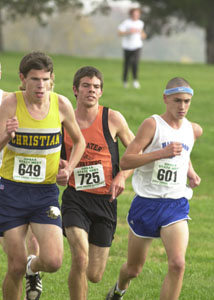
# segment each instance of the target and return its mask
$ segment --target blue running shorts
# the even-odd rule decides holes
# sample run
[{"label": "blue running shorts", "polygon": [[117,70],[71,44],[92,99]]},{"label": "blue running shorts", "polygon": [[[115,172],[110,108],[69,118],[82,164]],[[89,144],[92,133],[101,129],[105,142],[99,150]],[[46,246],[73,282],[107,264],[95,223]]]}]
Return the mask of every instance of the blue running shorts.
[{"label": "blue running shorts", "polygon": [[0,185],[0,236],[3,236],[4,231],[26,224],[32,223],[49,224],[53,224],[61,227],[61,220],[60,209],[58,199],[59,194],[59,190],[56,184],[39,184],[19,183],[7,180],[1,178]]},{"label": "blue running shorts", "polygon": [[136,236],[148,238],[160,238],[160,231],[161,227],[165,227],[172,224],[182,220],[188,220],[191,218],[188,216],[189,210],[189,201],[185,198],[174,199],[164,198],[146,198],[136,195],[132,202],[128,215],[127,220],[130,227],[133,232]]}]

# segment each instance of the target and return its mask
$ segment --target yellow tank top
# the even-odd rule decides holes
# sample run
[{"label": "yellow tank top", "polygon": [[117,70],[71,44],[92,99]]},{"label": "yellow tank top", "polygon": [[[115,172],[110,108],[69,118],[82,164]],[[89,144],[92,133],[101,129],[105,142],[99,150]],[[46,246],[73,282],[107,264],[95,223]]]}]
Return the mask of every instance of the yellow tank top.
[{"label": "yellow tank top", "polygon": [[62,139],[61,130],[61,125],[59,113],[58,96],[56,93],[50,92],[50,105],[48,114],[43,120],[37,120],[32,117],[28,111],[24,101],[23,95],[21,91],[16,92],[17,104],[16,115],[19,122],[19,127],[15,135],[15,138],[11,139],[4,149],[2,165],[0,172],[1,177],[12,181],[36,184],[36,183],[43,184],[52,184],[56,182],[56,175],[58,171]]}]

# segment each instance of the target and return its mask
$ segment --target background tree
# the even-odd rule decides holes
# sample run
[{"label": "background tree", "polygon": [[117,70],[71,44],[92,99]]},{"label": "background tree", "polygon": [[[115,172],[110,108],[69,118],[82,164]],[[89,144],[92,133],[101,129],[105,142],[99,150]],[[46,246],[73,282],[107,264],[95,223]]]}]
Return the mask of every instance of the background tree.
[{"label": "background tree", "polygon": [[3,25],[8,21],[13,21],[20,17],[24,17],[27,15],[32,16],[36,18],[40,24],[45,25],[47,21],[47,17],[53,13],[58,9],[65,9],[69,5],[79,9],[82,5],[82,0],[38,0],[34,1],[24,0],[0,0],[0,52],[4,50],[3,41]]},{"label": "background tree", "polygon": [[[34,1],[24,0],[0,0],[0,52],[4,51],[3,34],[3,27],[6,21],[14,21],[20,17],[31,16],[36,18],[40,25],[46,25],[48,21],[48,17],[58,10],[64,10],[69,7],[74,9],[76,12],[76,16],[80,17],[82,12],[81,9],[83,7],[85,0],[38,0]],[[90,0],[90,13],[100,12],[104,14],[108,13],[109,9],[108,0],[101,0],[103,1],[95,0]]]},{"label": "background tree", "polygon": [[[144,8],[144,19],[146,26],[146,31],[150,37],[155,34],[169,34],[174,31],[184,30],[187,24],[193,24],[205,29],[206,37],[206,60],[208,64],[214,64],[214,1],[212,0],[156,0],[137,0]],[[172,22],[173,18],[177,18],[178,22]]]}]

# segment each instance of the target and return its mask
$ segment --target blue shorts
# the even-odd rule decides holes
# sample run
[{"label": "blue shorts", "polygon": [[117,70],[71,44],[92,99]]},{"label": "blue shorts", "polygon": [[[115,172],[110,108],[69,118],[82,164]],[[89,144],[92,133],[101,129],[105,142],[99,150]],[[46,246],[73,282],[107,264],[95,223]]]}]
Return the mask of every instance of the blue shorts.
[{"label": "blue shorts", "polygon": [[61,220],[59,202],[58,203],[59,190],[56,184],[39,184],[19,183],[7,180],[1,178],[0,183],[0,236],[3,236],[4,231],[26,224],[32,223],[49,224],[53,224],[61,227]]},{"label": "blue shorts", "polygon": [[140,237],[151,238],[160,238],[160,231],[161,227],[165,227],[172,224],[182,220],[187,220],[191,218],[188,216],[189,210],[189,201],[185,198],[174,199],[164,198],[157,198],[159,199],[147,198],[141,197],[137,195],[133,200],[129,212],[127,219],[129,225],[134,234]]}]

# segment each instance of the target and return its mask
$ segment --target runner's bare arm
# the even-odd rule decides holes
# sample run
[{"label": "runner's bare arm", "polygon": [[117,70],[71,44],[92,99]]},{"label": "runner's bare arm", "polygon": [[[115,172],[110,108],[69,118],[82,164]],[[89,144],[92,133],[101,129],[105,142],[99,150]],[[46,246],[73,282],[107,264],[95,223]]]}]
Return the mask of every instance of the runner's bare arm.
[{"label": "runner's bare arm", "polygon": [[80,129],[76,121],[74,111],[72,105],[69,100],[65,97],[60,95],[59,98],[59,106],[61,122],[70,136],[73,142],[73,146],[69,160],[67,165],[59,170],[59,174],[57,176],[57,182],[62,185],[66,185],[69,178],[71,174],[81,158],[84,152],[85,148],[85,141]]},{"label": "runner's bare arm", "polygon": [[[122,114],[116,111],[110,110],[109,111],[109,128],[113,138],[116,142],[117,137],[119,139],[123,145],[127,148],[127,146],[131,143],[134,138],[134,133],[130,130],[128,125],[125,119]],[[110,191],[112,195],[110,199],[110,202],[121,194],[125,188],[125,182],[128,177],[132,174],[133,170],[121,170],[116,176],[113,180],[110,189]]]},{"label": "runner's bare arm", "polygon": [[168,158],[176,155],[180,155],[182,150],[182,145],[178,142],[174,142],[165,147],[165,148],[148,153],[143,152],[146,148],[151,142],[154,136],[156,125],[154,118],[148,118],[142,123],[139,129],[135,138],[132,142],[128,147],[125,153],[121,159],[120,165],[123,170],[132,169],[136,168],[157,160],[164,158]]}]

